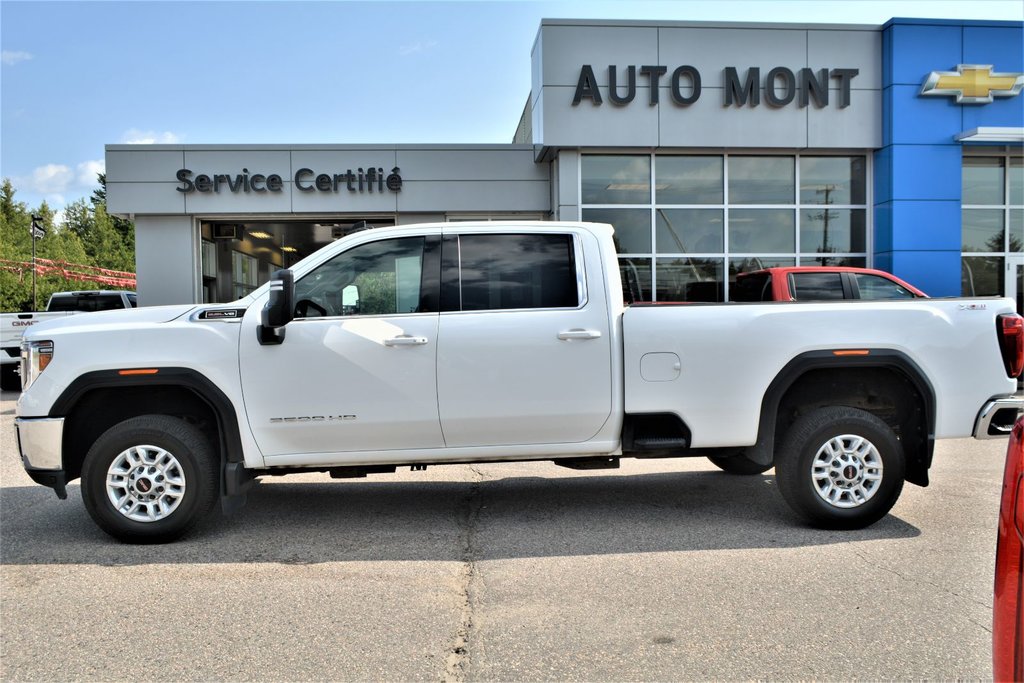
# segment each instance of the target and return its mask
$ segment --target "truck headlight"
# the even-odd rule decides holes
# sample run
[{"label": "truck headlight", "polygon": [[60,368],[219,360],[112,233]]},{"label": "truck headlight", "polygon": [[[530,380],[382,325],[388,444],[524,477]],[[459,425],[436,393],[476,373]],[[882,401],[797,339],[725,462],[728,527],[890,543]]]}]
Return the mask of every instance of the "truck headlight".
[{"label": "truck headlight", "polygon": [[48,365],[52,359],[54,351],[53,341],[45,340],[39,341],[26,341],[21,344],[21,375],[22,389],[26,391],[35,380]]}]

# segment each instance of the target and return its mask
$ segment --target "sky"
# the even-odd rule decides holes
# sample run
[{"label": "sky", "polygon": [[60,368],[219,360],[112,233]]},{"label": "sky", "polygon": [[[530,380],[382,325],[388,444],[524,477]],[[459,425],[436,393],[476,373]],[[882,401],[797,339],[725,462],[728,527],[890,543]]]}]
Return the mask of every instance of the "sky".
[{"label": "sky", "polygon": [[1024,20],[1022,0],[697,0],[389,2],[293,1],[150,2],[146,0],[61,2],[0,0],[0,175],[12,180],[19,200],[33,207],[45,200],[55,211],[92,192],[102,168],[105,144],[410,143],[510,143],[530,90],[530,52],[542,18],[565,18],[866,24],[879,25],[894,17]]}]

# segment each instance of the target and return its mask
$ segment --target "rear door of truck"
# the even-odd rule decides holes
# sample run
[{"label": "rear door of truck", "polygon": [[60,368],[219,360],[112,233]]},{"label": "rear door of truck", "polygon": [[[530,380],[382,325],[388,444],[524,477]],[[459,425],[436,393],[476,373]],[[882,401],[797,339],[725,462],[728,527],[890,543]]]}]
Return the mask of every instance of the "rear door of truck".
[{"label": "rear door of truck", "polygon": [[590,232],[568,228],[563,232],[510,228],[508,232],[447,230],[442,247],[442,286],[437,369],[438,405],[446,447],[469,447],[582,443],[596,437],[612,411],[612,338],[597,240]]}]

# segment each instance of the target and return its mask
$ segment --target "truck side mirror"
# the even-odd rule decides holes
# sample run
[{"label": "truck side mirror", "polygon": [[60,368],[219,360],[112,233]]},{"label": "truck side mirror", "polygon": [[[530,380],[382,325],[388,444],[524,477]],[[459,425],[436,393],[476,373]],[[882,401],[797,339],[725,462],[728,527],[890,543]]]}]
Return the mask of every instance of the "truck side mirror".
[{"label": "truck side mirror", "polygon": [[294,318],[294,276],[291,270],[277,270],[271,277],[269,298],[261,313],[261,324],[257,329],[258,340],[261,345],[273,345],[282,343],[285,336],[285,326]]}]

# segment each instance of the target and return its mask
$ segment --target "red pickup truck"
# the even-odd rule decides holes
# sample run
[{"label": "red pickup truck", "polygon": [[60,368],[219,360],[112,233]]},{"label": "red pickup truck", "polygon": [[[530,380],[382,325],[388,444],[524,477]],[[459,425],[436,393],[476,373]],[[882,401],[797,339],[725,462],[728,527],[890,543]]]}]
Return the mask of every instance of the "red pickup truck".
[{"label": "red pickup truck", "polygon": [[764,301],[813,301],[855,299],[907,299],[928,297],[925,293],[889,273],[877,270],[852,267],[774,267],[752,272],[739,274],[735,283],[730,289],[730,300],[743,302]]}]

